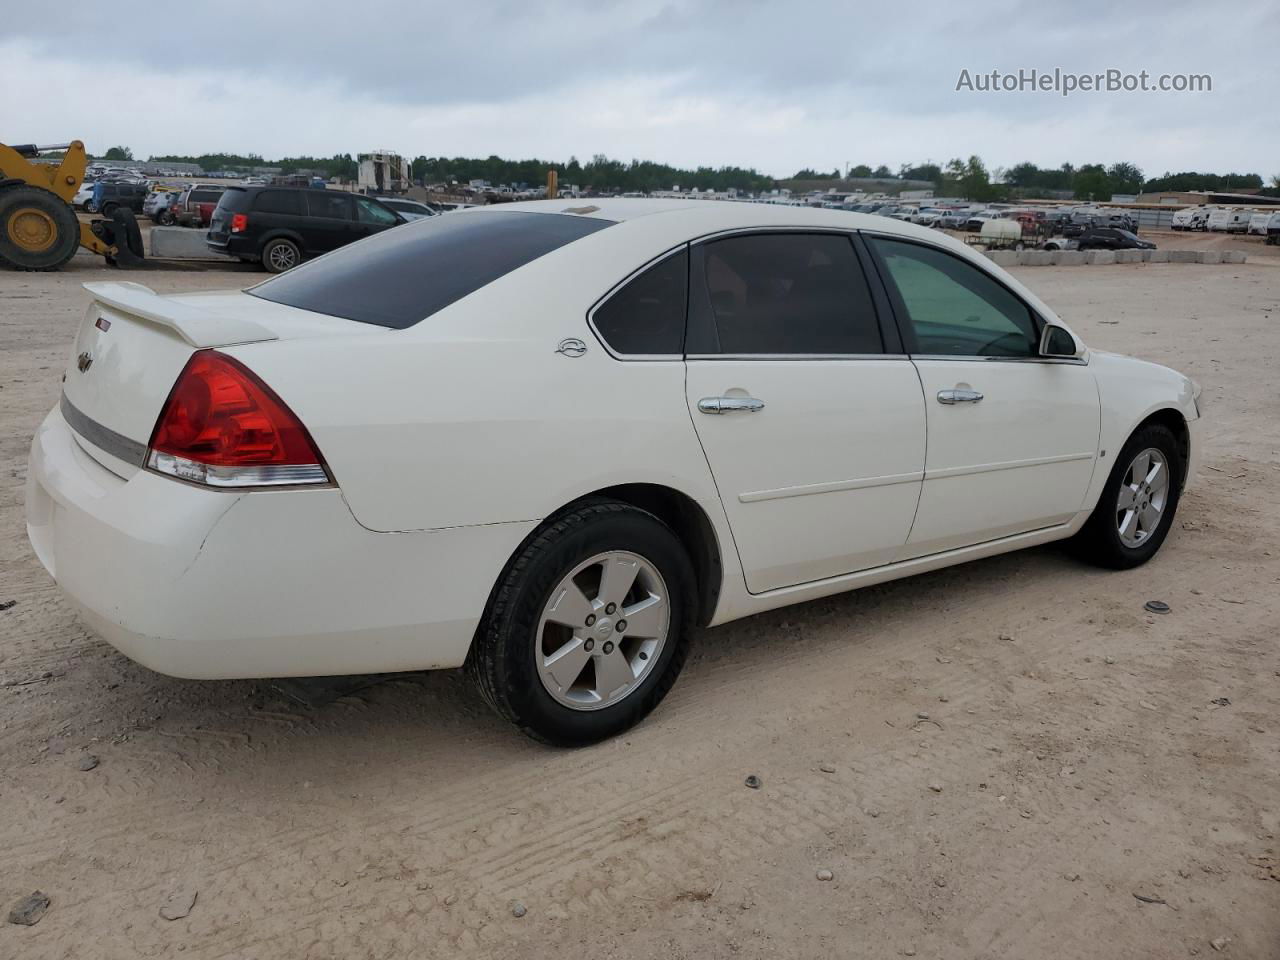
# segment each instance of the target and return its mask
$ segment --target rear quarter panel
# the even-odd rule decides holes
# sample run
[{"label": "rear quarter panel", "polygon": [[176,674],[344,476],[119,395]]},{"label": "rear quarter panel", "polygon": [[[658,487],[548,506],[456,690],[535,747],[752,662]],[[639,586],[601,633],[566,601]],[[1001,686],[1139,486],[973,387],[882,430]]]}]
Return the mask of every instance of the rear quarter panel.
[{"label": "rear quarter panel", "polygon": [[[684,364],[680,361],[620,361],[610,357],[585,322],[589,307],[617,281],[666,249],[659,229],[648,233],[635,221],[604,230],[587,243],[570,244],[509,274],[407,330],[326,340],[259,343],[228,349],[262,376],[286,401],[311,431],[358,522],[374,531],[405,531],[540,519],[587,492],[622,483],[653,483],[671,487],[702,503],[716,524],[722,511],[684,400]],[[589,346],[585,355],[574,359],[555,353],[560,339],[578,337]]]}]

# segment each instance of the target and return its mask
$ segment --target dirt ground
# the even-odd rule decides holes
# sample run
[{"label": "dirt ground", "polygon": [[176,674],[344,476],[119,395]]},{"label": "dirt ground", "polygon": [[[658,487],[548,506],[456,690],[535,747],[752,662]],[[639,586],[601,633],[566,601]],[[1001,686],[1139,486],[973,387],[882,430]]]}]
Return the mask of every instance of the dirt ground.
[{"label": "dirt ground", "polygon": [[[30,434],[58,396],[60,371],[87,298],[80,281],[118,276],[79,256],[61,275],[0,274],[0,601],[16,602],[0,616],[0,913],[37,888],[53,901],[37,926],[0,925],[0,957],[24,958],[528,958],[915,957],[954,958],[1280,958],[1280,543],[1280,416],[1275,373],[1280,356],[1280,263],[1023,268],[1018,273],[1094,346],[1169,363],[1201,380],[1209,425],[1206,464],[1158,558],[1142,569],[1113,574],[1079,566],[1054,547],[1018,553],[772,613],[705,632],[672,695],[646,723],[618,741],[571,752],[534,745],[489,714],[459,674],[410,675],[327,698],[310,686],[305,706],[269,682],[181,682],[136,666],[78,625],[25,542],[22,496]],[[151,270],[129,276],[166,293],[246,284],[260,274],[229,270]],[[169,897],[197,897],[186,918],[162,919]],[[1171,604],[1164,617],[1143,612],[1151,598]]]}]

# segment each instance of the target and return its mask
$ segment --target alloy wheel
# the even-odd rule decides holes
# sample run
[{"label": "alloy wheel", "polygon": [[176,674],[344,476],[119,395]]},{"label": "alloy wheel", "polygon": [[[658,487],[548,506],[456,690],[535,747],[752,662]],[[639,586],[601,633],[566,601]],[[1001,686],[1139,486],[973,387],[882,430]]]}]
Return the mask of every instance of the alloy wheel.
[{"label": "alloy wheel", "polygon": [[1116,528],[1122,543],[1131,548],[1140,546],[1158,529],[1167,506],[1170,486],[1169,465],[1165,455],[1157,448],[1146,448],[1135,457],[1124,474],[1116,502]]},{"label": "alloy wheel", "polygon": [[542,612],[535,636],[537,672],[547,693],[561,705],[580,711],[591,711],[614,705],[638,689],[658,661],[670,631],[670,604],[666,584],[655,566],[637,554],[626,551],[610,551],[593,556],[574,567],[556,586]]}]

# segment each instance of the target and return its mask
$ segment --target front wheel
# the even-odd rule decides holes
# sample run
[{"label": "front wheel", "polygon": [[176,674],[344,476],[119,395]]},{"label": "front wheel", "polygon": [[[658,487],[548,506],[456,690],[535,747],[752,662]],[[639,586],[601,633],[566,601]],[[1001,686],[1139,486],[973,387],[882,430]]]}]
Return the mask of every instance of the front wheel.
[{"label": "front wheel", "polygon": [[1170,529],[1179,499],[1186,467],[1176,439],[1168,428],[1159,424],[1149,424],[1136,431],[1121,450],[1093,513],[1070,545],[1080,558],[1097,565],[1115,569],[1133,568],[1147,562],[1158,551]]},{"label": "front wheel", "polygon": [[497,585],[468,658],[468,667],[484,699],[501,715],[535,738],[556,745],[573,746],[595,742],[625,731],[651,712],[674,684],[686,657],[696,609],[695,575],[685,549],[670,528],[650,513],[614,500],[586,503],[554,520],[519,552]]}]

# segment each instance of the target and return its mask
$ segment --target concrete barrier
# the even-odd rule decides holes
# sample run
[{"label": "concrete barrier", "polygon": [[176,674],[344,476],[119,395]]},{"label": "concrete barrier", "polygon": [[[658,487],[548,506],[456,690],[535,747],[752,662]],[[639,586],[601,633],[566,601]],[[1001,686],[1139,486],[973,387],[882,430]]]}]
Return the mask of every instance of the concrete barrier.
[{"label": "concrete barrier", "polygon": [[1222,263],[1227,264],[1240,264],[1247,262],[1247,254],[1243,251],[1222,251]]},{"label": "concrete barrier", "polygon": [[1155,263],[1166,263],[1170,262],[1170,251],[1164,250],[1154,250],[1148,251],[1151,255],[1148,262]]},{"label": "concrete barrier", "polygon": [[1115,263],[1122,264],[1142,262],[1142,254],[1144,251],[1132,249],[1114,251],[1115,255]]},{"label": "concrete barrier", "polygon": [[1004,267],[1014,266],[1018,265],[1019,259],[1018,252],[1011,250],[989,250],[984,253],[994,264]]},{"label": "concrete barrier", "polygon": [[1174,250],[1169,252],[1170,256],[1169,262],[1176,263],[1197,263],[1202,262],[1200,258],[1201,251],[1187,250]]},{"label": "concrete barrier", "polygon": [[1065,250],[1061,251],[1053,251],[1053,265],[1082,265],[1086,263],[1086,251],[1072,250]]},{"label": "concrete barrier", "polygon": [[163,259],[198,259],[228,261],[236,259],[210,250],[205,239],[206,233],[205,229],[155,226],[150,231],[149,257]]},{"label": "concrete barrier", "polygon": [[1086,263],[1093,265],[1097,265],[1112,264],[1116,263],[1116,255],[1114,251],[1106,250],[1092,250],[1086,252]]},{"label": "concrete barrier", "polygon": [[1042,266],[1052,265],[1053,261],[1054,251],[1036,250],[1023,250],[1018,253],[1018,262],[1021,265]]},{"label": "concrete barrier", "polygon": [[1223,260],[1222,255],[1220,251],[1201,251],[1199,262],[1206,264],[1220,264]]}]

